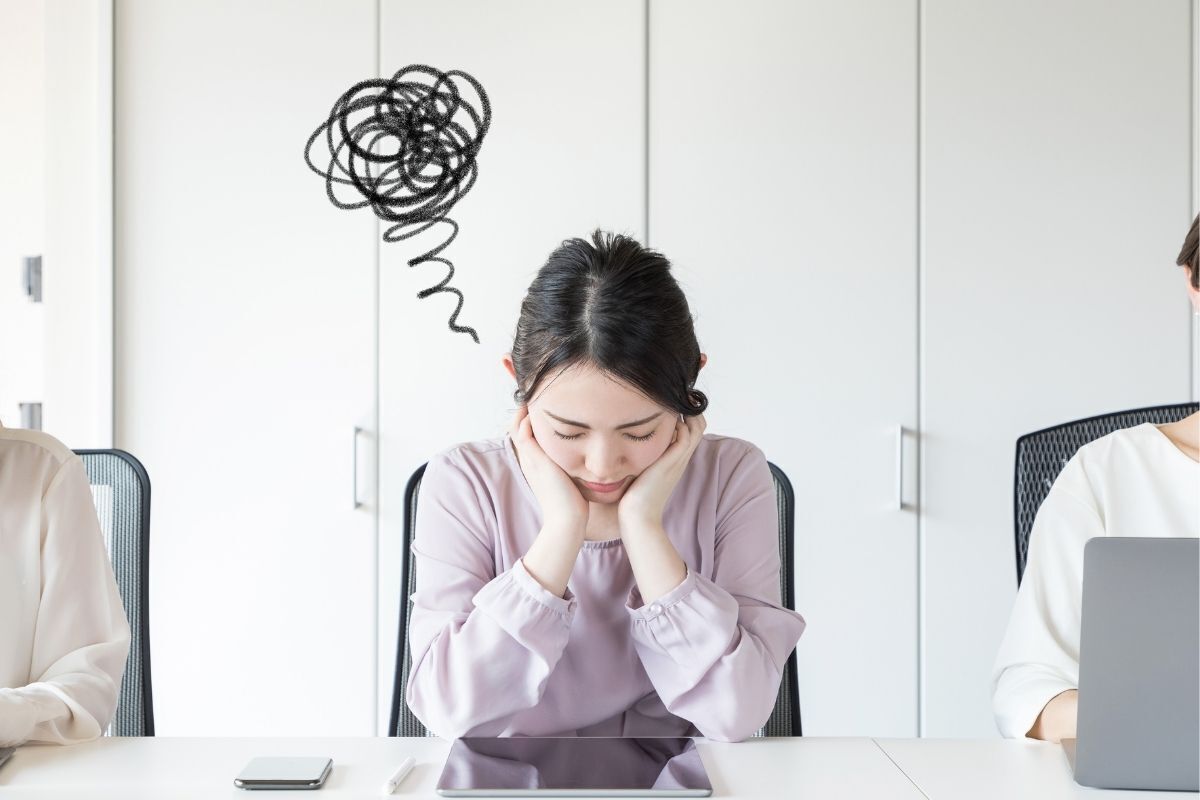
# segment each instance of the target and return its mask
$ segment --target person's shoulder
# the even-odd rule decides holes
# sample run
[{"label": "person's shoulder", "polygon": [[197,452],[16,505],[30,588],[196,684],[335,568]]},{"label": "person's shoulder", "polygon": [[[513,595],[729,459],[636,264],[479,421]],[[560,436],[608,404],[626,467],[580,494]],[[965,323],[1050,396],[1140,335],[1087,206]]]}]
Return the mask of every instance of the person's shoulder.
[{"label": "person's shoulder", "polygon": [[77,457],[72,450],[55,437],[42,431],[25,429],[0,427],[0,458],[9,459],[19,459],[23,461],[48,463],[55,470],[64,463]]},{"label": "person's shoulder", "polygon": [[1153,481],[1173,459],[1164,457],[1164,445],[1173,447],[1153,423],[1144,423],[1111,432],[1081,446],[1066,463],[1055,482],[1055,488],[1061,492],[1067,492],[1097,508],[1103,503],[1100,499],[1116,492],[1124,494],[1135,491],[1148,480]]},{"label": "person's shoulder", "polygon": [[1141,465],[1154,462],[1161,455],[1163,444],[1170,444],[1162,432],[1152,423],[1148,422],[1111,432],[1080,447],[1072,460],[1077,461],[1084,470],[1090,473],[1101,473],[1133,464]]},{"label": "person's shoulder", "polygon": [[37,491],[43,495],[62,482],[76,470],[83,476],[77,480],[87,480],[81,460],[73,451],[55,437],[42,431],[0,427],[0,472],[16,476],[28,491]]},{"label": "person's shoulder", "polygon": [[715,456],[725,460],[734,459],[739,460],[749,455],[758,456],[763,455],[761,449],[747,440],[728,435],[705,432],[702,436],[702,441],[697,446],[697,453],[703,451],[710,456]]},{"label": "person's shoulder", "polygon": [[766,469],[767,459],[762,450],[750,441],[732,436],[705,432],[691,459],[702,472],[716,478],[718,483],[728,483],[736,476]]},{"label": "person's shoulder", "polygon": [[506,439],[502,437],[459,442],[441,449],[430,456],[426,466],[426,472],[432,471],[436,474],[451,472],[460,472],[472,475],[486,483],[508,468],[506,461]]}]

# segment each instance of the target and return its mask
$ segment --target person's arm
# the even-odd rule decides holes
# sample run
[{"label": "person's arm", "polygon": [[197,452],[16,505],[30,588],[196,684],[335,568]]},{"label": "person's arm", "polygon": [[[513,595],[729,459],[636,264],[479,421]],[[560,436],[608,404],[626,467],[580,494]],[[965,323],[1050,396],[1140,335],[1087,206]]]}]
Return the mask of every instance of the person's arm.
[{"label": "person's arm", "polygon": [[[753,445],[734,468],[719,500],[712,580],[686,568],[682,581],[647,605],[635,586],[627,604],[636,652],[667,710],[693,723],[709,739],[737,742],[752,735],[768,720],[777,696],[784,664],[805,629],[803,617],[781,606],[777,507],[773,481],[764,454]],[[664,575],[669,559],[663,558]]]},{"label": "person's arm", "polygon": [[[464,735],[493,736],[503,732],[514,715],[539,703],[547,680],[566,647],[577,602],[567,588],[561,597],[543,587],[520,560],[503,573],[495,574],[492,536],[478,499],[479,495],[467,471],[445,457],[430,461],[422,481],[413,549],[416,560],[416,584],[408,638],[413,661],[405,699],[411,709],[427,728],[447,740]],[[563,559],[575,560],[563,542],[582,540],[582,532],[542,529],[535,543],[549,544],[538,552],[550,557],[537,562],[547,574],[561,574]]]},{"label": "person's arm", "polygon": [[1074,737],[1082,595],[1083,550],[1088,539],[1105,535],[1104,525],[1091,498],[1081,464],[1071,460],[1064,469],[1040,507],[1032,529],[1026,567],[996,661],[993,676],[993,709],[999,731],[1008,738],[1028,737],[1053,741]]},{"label": "person's arm", "polygon": [[104,732],[115,711],[131,635],[108,558],[85,471],[81,461],[75,456],[62,464],[43,496],[42,559],[42,588],[35,629],[29,685],[15,688],[0,688],[0,745],[18,745],[26,742],[68,744],[94,739]]}]

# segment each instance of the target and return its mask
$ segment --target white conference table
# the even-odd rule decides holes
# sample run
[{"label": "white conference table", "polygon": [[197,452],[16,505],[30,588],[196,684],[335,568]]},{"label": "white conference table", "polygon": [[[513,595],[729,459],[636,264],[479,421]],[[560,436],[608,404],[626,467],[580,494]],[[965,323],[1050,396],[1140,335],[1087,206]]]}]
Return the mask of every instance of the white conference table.
[{"label": "white conference table", "polygon": [[[413,798],[437,797],[434,789],[450,744],[440,739],[398,738],[154,738],[108,738],[70,747],[24,746],[0,770],[0,796],[7,800],[27,798],[86,798],[90,800],[155,798],[227,798],[234,800],[380,798],[382,785],[406,756],[415,756],[418,765],[393,796]],[[870,798],[957,798],[1041,800],[1045,798],[1153,798],[1163,800],[1192,797],[1196,794],[1101,791],[1076,786],[1060,747],[1044,743],[991,740],[875,739],[871,738],[762,738],[734,744],[696,740],[717,797],[741,799]],[[335,767],[319,795],[309,791],[275,791],[252,795],[233,786],[233,778],[253,756],[331,756]]]}]

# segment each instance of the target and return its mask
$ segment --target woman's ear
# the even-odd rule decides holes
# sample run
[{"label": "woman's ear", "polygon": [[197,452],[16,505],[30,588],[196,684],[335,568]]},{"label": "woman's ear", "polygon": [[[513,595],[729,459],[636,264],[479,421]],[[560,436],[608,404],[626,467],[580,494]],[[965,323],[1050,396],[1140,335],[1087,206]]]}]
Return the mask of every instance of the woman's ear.
[{"label": "woman's ear", "polygon": [[700,365],[698,370],[703,369],[707,362],[707,357],[705,353],[700,353]]},{"label": "woman's ear", "polygon": [[515,382],[517,379],[514,365],[511,357],[511,353],[506,353],[502,359],[502,364]]}]

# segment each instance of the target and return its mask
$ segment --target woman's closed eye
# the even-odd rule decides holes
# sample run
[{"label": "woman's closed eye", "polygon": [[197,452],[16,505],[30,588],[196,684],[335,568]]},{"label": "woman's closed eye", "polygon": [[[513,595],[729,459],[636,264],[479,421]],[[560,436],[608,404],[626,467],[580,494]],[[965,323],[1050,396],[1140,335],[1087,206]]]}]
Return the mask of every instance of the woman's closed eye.
[{"label": "woman's closed eye", "polygon": [[[628,439],[638,441],[646,441],[655,435],[655,431],[653,430],[644,436],[637,436],[630,434],[624,434]],[[557,431],[553,431],[558,438],[566,440],[573,440],[582,436],[582,433],[578,433],[573,435],[564,435]]]}]

